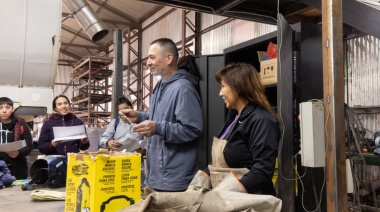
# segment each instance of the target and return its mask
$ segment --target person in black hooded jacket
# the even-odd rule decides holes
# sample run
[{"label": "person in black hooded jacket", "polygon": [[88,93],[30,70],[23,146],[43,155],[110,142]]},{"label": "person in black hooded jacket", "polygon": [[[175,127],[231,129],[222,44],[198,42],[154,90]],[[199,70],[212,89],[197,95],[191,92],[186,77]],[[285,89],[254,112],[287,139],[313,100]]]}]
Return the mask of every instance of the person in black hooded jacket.
[{"label": "person in black hooded jacket", "polygon": [[28,126],[24,120],[16,116],[13,112],[13,101],[6,97],[0,97],[0,138],[1,144],[9,143],[20,140],[25,140],[26,146],[18,150],[14,151],[4,152],[0,152],[0,160],[4,160],[7,165],[8,169],[11,171],[11,175],[19,179],[26,179],[28,176],[28,172],[26,156],[30,154],[33,149],[32,136],[30,130]]}]

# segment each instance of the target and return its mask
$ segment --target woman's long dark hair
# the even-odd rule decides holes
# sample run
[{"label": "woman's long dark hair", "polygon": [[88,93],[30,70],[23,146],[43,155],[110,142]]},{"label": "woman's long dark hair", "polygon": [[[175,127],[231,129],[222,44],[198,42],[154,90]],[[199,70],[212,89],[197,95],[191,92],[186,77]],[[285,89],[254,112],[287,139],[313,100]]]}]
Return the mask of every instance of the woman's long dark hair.
[{"label": "woman's long dark hair", "polygon": [[256,104],[260,106],[271,113],[276,119],[280,126],[282,126],[282,123],[276,113],[271,106],[265,94],[265,89],[261,82],[259,74],[255,68],[251,65],[246,63],[232,63],[220,70],[216,73],[215,78],[218,83],[221,83],[222,80],[234,90],[239,97],[248,101],[249,102]]}]

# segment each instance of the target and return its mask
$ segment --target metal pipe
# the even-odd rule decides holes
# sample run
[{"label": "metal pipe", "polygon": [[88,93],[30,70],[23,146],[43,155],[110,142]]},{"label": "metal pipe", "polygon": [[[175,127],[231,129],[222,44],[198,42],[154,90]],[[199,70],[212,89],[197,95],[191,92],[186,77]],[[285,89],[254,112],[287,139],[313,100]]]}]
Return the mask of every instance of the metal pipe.
[{"label": "metal pipe", "polygon": [[63,0],[64,3],[69,10],[73,15],[79,24],[84,30],[91,40],[95,42],[100,40],[107,36],[108,32],[109,32],[105,25],[101,20],[96,14],[90,6],[87,1],[83,0]]}]

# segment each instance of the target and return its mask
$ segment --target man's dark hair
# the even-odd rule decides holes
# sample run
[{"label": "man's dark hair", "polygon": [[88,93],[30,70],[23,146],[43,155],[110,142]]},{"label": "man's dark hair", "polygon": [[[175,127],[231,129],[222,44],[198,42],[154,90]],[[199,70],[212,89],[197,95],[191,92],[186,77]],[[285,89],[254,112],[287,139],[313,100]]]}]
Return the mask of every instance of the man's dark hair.
[{"label": "man's dark hair", "polygon": [[125,97],[120,97],[117,101],[117,105],[120,105],[125,103],[131,107],[133,108],[131,101],[127,98]]},{"label": "man's dark hair", "polygon": [[178,60],[179,55],[178,54],[178,50],[175,44],[171,39],[167,38],[161,38],[159,39],[155,40],[149,44],[152,45],[156,43],[157,43],[161,46],[160,47],[164,49],[164,52],[167,52],[172,54],[173,56],[173,61],[174,61],[176,65]]},{"label": "man's dark hair", "polygon": [[0,105],[3,104],[9,105],[9,106],[13,107],[13,102],[10,98],[6,97],[1,97],[0,100]]}]

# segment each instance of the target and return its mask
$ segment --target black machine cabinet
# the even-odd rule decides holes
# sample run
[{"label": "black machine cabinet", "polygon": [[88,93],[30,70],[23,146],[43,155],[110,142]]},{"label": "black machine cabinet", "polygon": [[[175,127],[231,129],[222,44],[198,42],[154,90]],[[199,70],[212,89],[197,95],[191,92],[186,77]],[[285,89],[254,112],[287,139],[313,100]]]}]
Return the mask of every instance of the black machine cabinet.
[{"label": "black machine cabinet", "polygon": [[[278,45],[278,84],[266,86],[266,93],[270,102],[282,120],[285,127],[279,149],[278,197],[283,201],[282,205],[285,211],[298,211],[313,210],[318,207],[318,203],[321,199],[320,210],[325,212],[326,208],[325,195],[320,196],[320,192],[324,179],[323,168],[303,168],[297,159],[292,158],[300,149],[298,116],[299,112],[299,103],[314,99],[323,99],[323,82],[321,29],[319,25],[300,23],[290,26],[286,23],[285,19],[280,15],[278,19],[278,30],[260,37],[242,43],[225,49],[222,55],[213,55],[197,56],[196,62],[201,73],[201,79],[200,86],[204,118],[204,131],[202,140],[199,144],[199,161],[200,169],[206,168],[211,159],[212,138],[217,135],[225,120],[226,110],[224,103],[219,96],[220,85],[216,81],[214,76],[217,71],[226,65],[233,62],[246,62],[251,64],[260,72],[260,66],[257,51],[266,51],[269,41]],[[303,186],[299,181],[296,186],[297,177],[293,166],[297,163],[298,174],[302,175],[306,170],[306,175],[302,178]]]}]

